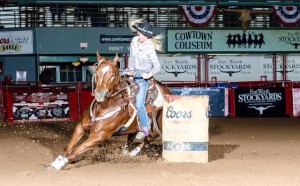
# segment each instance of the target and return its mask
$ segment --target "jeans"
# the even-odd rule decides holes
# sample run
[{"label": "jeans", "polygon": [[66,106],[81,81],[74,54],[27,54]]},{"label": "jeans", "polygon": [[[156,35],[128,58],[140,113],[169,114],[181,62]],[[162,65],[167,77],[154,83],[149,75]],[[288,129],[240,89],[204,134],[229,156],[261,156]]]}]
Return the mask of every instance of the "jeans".
[{"label": "jeans", "polygon": [[140,123],[141,123],[143,129],[147,129],[150,122],[150,120],[147,113],[145,106],[146,97],[147,93],[148,85],[149,84],[148,80],[146,80],[141,78],[139,79],[135,79],[135,80],[139,86],[139,91],[136,96],[136,107]]}]

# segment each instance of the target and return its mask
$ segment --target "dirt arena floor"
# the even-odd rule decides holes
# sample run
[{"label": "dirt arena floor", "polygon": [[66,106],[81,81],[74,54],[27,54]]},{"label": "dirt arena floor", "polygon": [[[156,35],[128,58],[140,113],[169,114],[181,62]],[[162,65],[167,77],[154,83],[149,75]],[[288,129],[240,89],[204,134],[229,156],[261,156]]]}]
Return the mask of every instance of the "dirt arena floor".
[{"label": "dirt arena floor", "polygon": [[60,171],[44,168],[56,158],[68,141],[73,131],[74,123],[46,123],[14,124],[0,123],[0,186],[7,186],[84,186],[145,185],[153,186],[162,185],[180,185],[239,186],[243,185],[256,186],[279,186],[300,185],[300,118],[294,118],[234,118],[209,118],[209,162],[204,164],[192,163],[169,163],[162,159],[162,147],[160,143],[154,143],[144,150],[141,155],[132,158],[121,155],[120,148],[124,143],[124,137],[114,137],[93,150],[79,157],[73,162]]}]

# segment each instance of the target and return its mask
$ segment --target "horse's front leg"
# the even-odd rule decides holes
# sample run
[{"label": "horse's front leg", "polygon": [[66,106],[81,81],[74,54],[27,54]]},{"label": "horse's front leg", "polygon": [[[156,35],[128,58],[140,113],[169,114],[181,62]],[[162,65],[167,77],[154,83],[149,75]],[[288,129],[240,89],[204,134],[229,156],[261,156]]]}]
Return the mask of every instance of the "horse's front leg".
[{"label": "horse's front leg", "polygon": [[89,111],[90,110],[86,109],[83,114],[83,116],[82,118],[77,124],[72,135],[72,137],[71,139],[64,149],[62,154],[60,154],[64,157],[65,157],[73,151],[73,148],[78,142],[82,137],[84,135],[85,131],[88,131],[91,125],[91,123],[89,115]]},{"label": "horse's front leg", "polygon": [[108,134],[107,132],[101,132],[99,133],[94,133],[89,135],[88,139],[78,146],[74,148],[73,148],[72,152],[68,153],[65,157],[60,155],[56,159],[51,165],[53,167],[58,170],[59,170],[69,162],[75,158],[76,156],[81,154],[85,152],[94,148],[95,146],[108,139],[112,134]]},{"label": "horse's front leg", "polygon": [[73,133],[71,139],[64,149],[62,153],[51,163],[49,167],[52,167],[58,170],[60,170],[68,161],[68,159],[66,157],[72,152],[74,147],[82,137],[84,134],[84,128],[88,128],[90,124],[89,117],[86,116],[86,113],[79,123],[77,123]]},{"label": "horse's front leg", "polygon": [[67,158],[68,154],[70,154],[73,150],[74,145],[81,139],[84,133],[81,123],[79,122],[76,126],[71,139],[67,146],[65,147],[63,151],[49,166],[50,167],[52,167],[58,170],[60,170],[64,165],[68,163],[68,159]]},{"label": "horse's front leg", "polygon": [[64,157],[65,157],[73,151],[73,148],[78,142],[82,137],[84,135],[84,131],[82,125],[82,124],[80,121],[76,126],[75,128],[71,139],[64,149],[61,155]]},{"label": "horse's front leg", "polygon": [[103,131],[104,132],[99,132],[90,134],[88,138],[88,139],[78,146],[72,149],[74,150],[65,157],[69,160],[67,161],[69,161],[73,160],[75,157],[87,151],[92,149],[97,145],[106,140],[110,137],[112,136],[112,134],[111,132],[107,132]]}]

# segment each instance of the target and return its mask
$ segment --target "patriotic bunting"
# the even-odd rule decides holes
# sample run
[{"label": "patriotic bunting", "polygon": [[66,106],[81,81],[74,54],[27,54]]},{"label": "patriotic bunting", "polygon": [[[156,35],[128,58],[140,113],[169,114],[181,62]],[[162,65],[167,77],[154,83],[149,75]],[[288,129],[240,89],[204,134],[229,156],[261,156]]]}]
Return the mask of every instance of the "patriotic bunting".
[{"label": "patriotic bunting", "polygon": [[179,9],[184,15],[187,21],[192,25],[196,27],[205,26],[215,14],[217,9],[217,6],[215,5],[201,6],[193,6],[185,5],[181,5],[180,4]]},{"label": "patriotic bunting", "polygon": [[297,26],[297,25],[300,21],[300,7],[294,6],[273,6],[273,8],[275,11],[276,16],[277,16],[283,25],[289,27],[293,26]]}]

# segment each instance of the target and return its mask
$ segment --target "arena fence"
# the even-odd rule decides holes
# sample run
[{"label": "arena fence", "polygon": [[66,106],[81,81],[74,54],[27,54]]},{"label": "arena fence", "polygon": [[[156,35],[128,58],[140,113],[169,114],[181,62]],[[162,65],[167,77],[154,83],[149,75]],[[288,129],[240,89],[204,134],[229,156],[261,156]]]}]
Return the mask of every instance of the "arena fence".
[{"label": "arena fence", "polygon": [[[258,81],[256,82],[162,82],[176,95],[209,95],[209,116],[214,117],[300,117],[300,105],[299,101],[300,95],[300,82],[284,82]],[[94,98],[91,94],[91,83],[85,83],[56,84],[46,85],[39,82],[15,82],[11,84],[4,84],[1,81],[1,95],[0,93],[1,111],[1,120],[10,123],[26,122],[65,121],[75,121],[80,119],[84,110]]]}]

